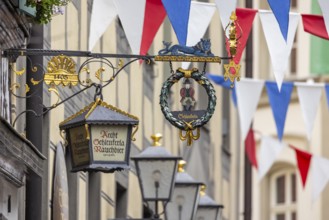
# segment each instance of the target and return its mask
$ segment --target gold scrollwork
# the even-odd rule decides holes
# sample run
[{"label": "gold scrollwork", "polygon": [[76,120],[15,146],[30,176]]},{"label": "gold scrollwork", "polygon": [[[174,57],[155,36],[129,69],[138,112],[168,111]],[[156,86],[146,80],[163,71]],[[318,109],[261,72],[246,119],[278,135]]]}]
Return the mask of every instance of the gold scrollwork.
[{"label": "gold scrollwork", "polygon": [[33,85],[37,85],[43,80],[36,81],[38,80],[34,80],[34,78],[31,78],[31,82]]},{"label": "gold scrollwork", "polygon": [[20,88],[20,84],[18,83],[13,83],[10,88],[10,91],[13,92],[13,90]]},{"label": "gold scrollwork", "polygon": [[[80,78],[82,73],[87,73],[85,74],[90,75],[90,71],[87,67],[83,67],[80,71],[80,73],[79,71]],[[92,81],[89,77],[88,79],[89,75],[84,82],[84,79],[81,83],[88,85],[89,85],[93,82]]]},{"label": "gold scrollwork", "polygon": [[10,67],[11,69],[16,75],[21,76],[26,72],[26,70],[24,67],[22,70],[18,70],[16,69],[16,65],[14,63],[10,63]]},{"label": "gold scrollwork", "polygon": [[89,140],[90,140],[90,138],[89,125],[87,124],[85,124],[86,135],[86,139]]},{"label": "gold scrollwork", "polygon": [[132,141],[136,141],[135,135],[137,132],[139,128],[139,126],[137,125],[135,125],[133,126],[134,130],[132,133],[131,138]]},{"label": "gold scrollwork", "polygon": [[118,63],[118,67],[116,68],[120,69],[124,66],[124,62],[123,59],[120,58]]},{"label": "gold scrollwork", "polygon": [[33,66],[31,70],[33,71],[31,72],[35,72],[34,73],[38,71],[38,67],[37,66]]},{"label": "gold scrollwork", "polygon": [[64,141],[64,146],[68,146],[68,142],[66,138],[66,134],[65,130],[61,130],[60,133],[60,135]]},{"label": "gold scrollwork", "polygon": [[52,107],[56,107],[58,104],[60,100],[60,96],[58,91],[56,87],[54,85],[48,89],[48,92],[54,92],[56,94],[57,98],[57,99],[56,103],[52,105]]},{"label": "gold scrollwork", "polygon": [[103,67],[99,68],[95,73],[95,77],[101,82],[103,82],[102,78],[102,74],[105,72],[105,68]]},{"label": "gold scrollwork", "polygon": [[187,140],[187,146],[191,146],[194,140],[198,140],[200,137],[200,128],[196,128],[197,132],[196,136],[193,132],[196,129],[192,130],[186,130],[185,133],[186,131],[185,135],[184,135],[182,130],[179,131],[179,134],[180,140],[184,141]]},{"label": "gold scrollwork", "polygon": [[27,94],[30,90],[30,86],[29,88],[28,84],[25,84],[25,94]]}]

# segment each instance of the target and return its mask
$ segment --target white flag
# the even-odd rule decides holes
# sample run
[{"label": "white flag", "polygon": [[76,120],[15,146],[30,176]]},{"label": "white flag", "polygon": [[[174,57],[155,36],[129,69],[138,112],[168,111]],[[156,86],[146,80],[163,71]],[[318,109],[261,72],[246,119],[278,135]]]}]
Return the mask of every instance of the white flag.
[{"label": "white flag", "polygon": [[318,2],[322,11],[323,16],[325,23],[326,29],[329,36],[329,1],[327,0],[318,0]]},{"label": "white flag", "polygon": [[216,4],[218,9],[221,21],[224,31],[230,21],[230,17],[232,13],[232,12],[236,10],[237,2],[237,0],[216,0]]},{"label": "white flag", "polygon": [[146,0],[114,0],[118,13],[121,22],[124,30],[131,49],[133,54],[140,54],[140,51],[142,36],[144,21]]},{"label": "white flag", "polygon": [[264,32],[265,37],[268,47],[271,58],[273,68],[275,77],[278,87],[279,91],[281,90],[281,86],[284,78],[285,71],[287,70],[289,58],[293,44],[299,20],[300,20],[300,14],[294,13],[289,13],[289,24],[287,42],[285,40],[282,35],[279,25],[274,15],[271,11],[259,10],[260,18]]},{"label": "white flag", "polygon": [[241,137],[242,141],[244,141],[250,128],[250,125],[257,107],[263,87],[264,87],[264,82],[263,80],[259,80],[244,78],[239,81],[240,82],[235,83],[236,89],[238,107],[238,111],[240,120]]},{"label": "white flag", "polygon": [[[193,46],[197,44],[204,35],[208,27],[216,9],[216,5],[211,3],[205,3],[193,1],[191,3],[189,20],[188,24],[188,28],[186,45],[189,46]],[[182,64],[182,68],[185,69],[189,68],[190,62],[183,62]]]},{"label": "white flag", "polygon": [[314,126],[314,123],[317,111],[321,96],[322,91],[324,87],[324,84],[319,84],[299,83],[295,83],[297,90],[300,104],[304,121],[306,126],[308,140],[311,140],[312,131]]},{"label": "white flag", "polygon": [[261,144],[259,156],[258,170],[259,172],[259,179],[261,180],[266,174],[270,169],[273,164],[283,149],[283,148],[287,146],[284,142],[281,142],[278,140],[268,136],[263,136],[261,140]]},{"label": "white flag", "polygon": [[114,0],[95,0],[93,2],[91,16],[90,26],[89,39],[88,50],[91,51],[94,47],[96,43],[99,39],[104,33],[108,27],[116,17],[117,15],[117,11],[114,4]]},{"label": "white flag", "polygon": [[312,160],[312,186],[313,202],[315,202],[318,198],[326,186],[329,180],[329,160],[325,158],[319,156],[313,155]]}]

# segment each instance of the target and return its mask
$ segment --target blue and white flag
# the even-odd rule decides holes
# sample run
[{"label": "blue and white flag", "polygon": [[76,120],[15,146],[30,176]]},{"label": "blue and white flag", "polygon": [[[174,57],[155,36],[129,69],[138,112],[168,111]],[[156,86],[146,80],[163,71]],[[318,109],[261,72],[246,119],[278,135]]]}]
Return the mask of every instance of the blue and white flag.
[{"label": "blue and white flag", "polygon": [[279,91],[277,86],[275,82],[271,82],[267,81],[265,84],[266,88],[273,114],[277,129],[277,132],[278,138],[281,142],[283,136],[285,123],[286,119],[287,110],[290,102],[292,90],[293,90],[293,83],[283,83],[281,89],[281,91]]},{"label": "blue and white flag", "polygon": [[186,45],[187,37],[188,25],[190,12],[191,0],[178,0],[180,1],[174,0],[162,0],[162,2],[165,8],[170,21],[176,34],[178,41],[180,45]]}]

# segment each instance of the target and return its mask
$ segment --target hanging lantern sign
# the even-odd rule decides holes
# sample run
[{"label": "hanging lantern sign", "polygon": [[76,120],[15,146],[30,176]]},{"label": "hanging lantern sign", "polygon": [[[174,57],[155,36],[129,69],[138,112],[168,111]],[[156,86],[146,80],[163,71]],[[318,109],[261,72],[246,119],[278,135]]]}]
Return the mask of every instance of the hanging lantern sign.
[{"label": "hanging lantern sign", "polygon": [[[129,168],[129,158],[131,142],[135,138],[131,137],[136,133],[138,126],[138,118],[104,102],[100,99],[97,100],[75,114],[68,118],[60,124],[60,129],[65,132],[68,146],[72,161],[72,172],[83,171],[91,171],[112,172]],[[133,127],[136,130],[133,132]]]}]

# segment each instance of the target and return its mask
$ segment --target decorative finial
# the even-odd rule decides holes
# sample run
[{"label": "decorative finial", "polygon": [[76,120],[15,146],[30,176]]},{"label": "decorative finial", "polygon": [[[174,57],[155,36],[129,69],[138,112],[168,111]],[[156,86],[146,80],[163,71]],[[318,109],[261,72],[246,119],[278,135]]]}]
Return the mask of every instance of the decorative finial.
[{"label": "decorative finial", "polygon": [[152,134],[151,138],[153,141],[152,147],[153,146],[161,146],[160,139],[161,141],[162,135],[163,134],[158,133],[153,135]]},{"label": "decorative finial", "polygon": [[200,195],[202,196],[206,195],[206,186],[207,185],[203,184],[200,189]]},{"label": "decorative finial", "polygon": [[178,172],[181,173],[185,172],[184,168],[186,164],[186,161],[182,160],[181,159],[178,163]]},{"label": "decorative finial", "polygon": [[237,20],[236,12],[234,11],[232,11],[230,18],[230,20],[235,21]]}]

